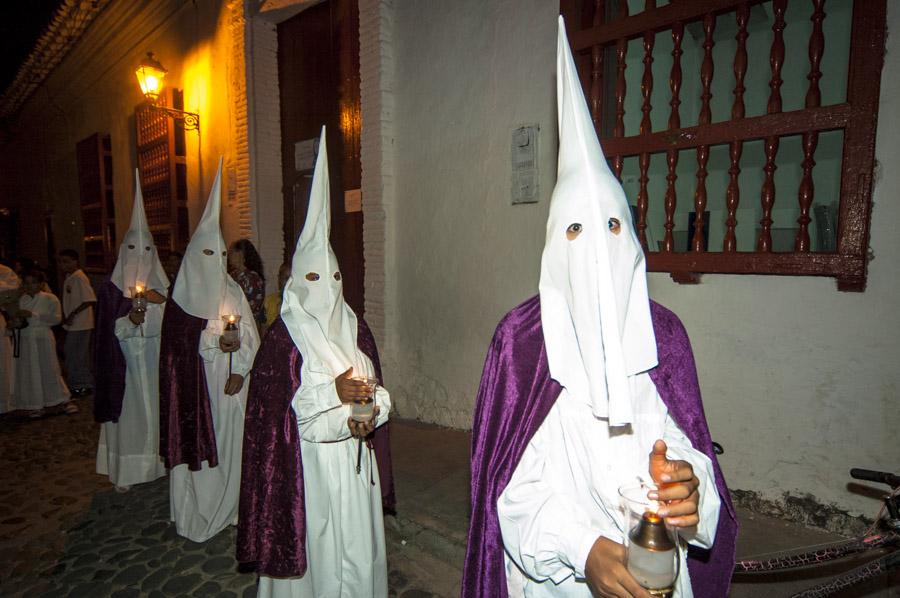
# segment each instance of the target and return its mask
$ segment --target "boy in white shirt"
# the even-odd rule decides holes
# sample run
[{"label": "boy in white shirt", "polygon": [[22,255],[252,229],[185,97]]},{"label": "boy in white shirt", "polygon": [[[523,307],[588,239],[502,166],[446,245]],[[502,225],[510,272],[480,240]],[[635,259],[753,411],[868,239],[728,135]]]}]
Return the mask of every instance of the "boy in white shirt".
[{"label": "boy in white shirt", "polygon": [[67,275],[63,284],[62,303],[64,318],[61,324],[67,333],[65,337],[64,349],[67,378],[73,397],[81,397],[91,394],[93,390],[93,378],[90,365],[91,343],[91,336],[94,326],[94,316],[93,309],[97,299],[89,280],[79,266],[79,254],[73,249],[65,249],[59,252],[58,263],[60,270]]}]

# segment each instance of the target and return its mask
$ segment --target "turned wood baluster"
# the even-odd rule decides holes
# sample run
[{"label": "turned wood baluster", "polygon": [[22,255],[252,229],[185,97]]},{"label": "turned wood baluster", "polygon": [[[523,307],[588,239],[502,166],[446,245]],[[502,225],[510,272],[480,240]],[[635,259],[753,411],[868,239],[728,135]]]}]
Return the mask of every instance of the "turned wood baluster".
[{"label": "turned wood baluster", "polygon": [[[771,252],[771,243],[772,210],[775,199],[775,190],[774,175],[777,168],[775,162],[780,142],[780,137],[772,136],[765,139],[764,149],[766,162],[763,170],[765,174],[761,192],[761,201],[763,217],[760,222],[761,230],[757,242],[757,252]],[[783,64],[785,51],[783,34],[786,24],[784,18],[787,0],[773,0],[773,9],[775,17],[772,28],[774,36],[770,52],[770,62],[772,73],[769,85],[771,90],[767,106],[767,114],[780,113],[782,108],[781,87],[782,83],[781,70]]]},{"label": "turned wood baluster", "polygon": [[[652,127],[650,115],[652,109],[651,102],[651,97],[653,85],[652,68],[653,58],[652,53],[656,35],[651,31],[646,31],[643,37],[644,56],[643,60],[644,70],[641,84],[642,102],[642,119],[640,125],[640,135],[646,135],[652,133]],[[642,152],[639,158],[639,190],[637,200],[637,207],[638,221],[636,225],[639,240],[644,250],[648,251],[646,235],[647,221],[646,217],[649,203],[647,186],[649,179],[648,173],[650,162],[650,153]],[[655,2],[651,0],[647,2],[647,10],[655,7]]]},{"label": "turned wood baluster", "polygon": [[[814,186],[812,174],[815,163],[814,156],[818,141],[818,131],[809,131],[803,134],[803,148],[804,158],[802,162],[802,177],[799,189],[798,196],[800,207],[800,215],[797,221],[799,226],[794,249],[798,252],[806,252],[810,251],[809,225],[811,221],[809,214],[814,195]],[[819,84],[822,74],[820,68],[821,59],[824,52],[824,36],[822,24],[825,16],[823,5],[825,0],[812,0],[813,12],[811,19],[813,26],[808,49],[810,65],[810,72],[807,77],[809,85],[805,100],[805,108],[814,108],[820,106],[821,98]]]},{"label": "turned wood baluster", "polygon": [[[600,120],[601,116],[602,101],[603,47],[595,44],[592,48],[591,64],[592,62],[591,77],[590,106],[592,119],[595,129],[599,133],[601,124]],[[605,10],[605,0],[595,0],[595,10],[593,20],[593,25],[597,26],[603,23],[603,19]]]},{"label": "turned wood baluster", "polygon": [[[672,53],[673,61],[669,81],[671,93],[670,105],[671,109],[668,124],[669,131],[680,129],[680,91],[682,80],[681,57],[683,53],[681,47],[684,29],[683,23],[675,22],[672,29],[673,48]],[[674,215],[677,203],[676,190],[678,154],[678,150],[671,149],[667,151],[667,186],[664,207],[665,215],[663,251],[670,252],[674,249],[673,231],[674,227]]]},{"label": "turned wood baluster", "polygon": [[[614,137],[624,137],[624,124],[626,85],[625,75],[627,48],[627,39],[619,38],[616,44],[617,66],[617,75],[615,87],[616,109],[616,117],[613,132]],[[615,155],[612,162],[614,175],[621,181],[621,173],[624,161],[622,155]],[[627,1],[621,1],[619,5],[618,18],[623,18],[628,16],[628,5]]]},{"label": "turned wood baluster", "polygon": [[[710,100],[712,96],[711,89],[711,83],[714,71],[712,55],[713,44],[713,34],[716,22],[714,14],[708,13],[704,18],[703,24],[705,35],[703,46],[704,50],[704,59],[701,66],[700,76],[702,85],[701,100],[701,108],[698,120],[700,126],[709,124],[711,120]],[[705,225],[704,213],[707,202],[707,193],[706,184],[709,149],[708,145],[697,146],[697,158],[698,168],[696,176],[697,180],[697,186],[694,198],[695,217],[694,224],[694,233],[691,243],[693,251],[699,252],[704,251],[703,243],[704,241],[703,232]]]},{"label": "turned wood baluster", "polygon": [[[747,60],[746,41],[748,37],[747,24],[749,16],[749,7],[747,3],[742,3],[736,11],[736,21],[738,30],[736,35],[737,47],[733,67],[735,78],[734,99],[731,115],[732,120],[738,120],[744,118],[745,114],[744,95],[745,91],[744,80],[747,68]],[[733,141],[730,145],[729,151],[730,157],[729,182],[726,194],[726,203],[727,215],[725,223],[726,229],[723,245],[723,252],[735,252],[737,243],[735,230],[737,225],[736,212],[739,204],[740,194],[739,186],[740,162],[743,146],[743,141]]]}]

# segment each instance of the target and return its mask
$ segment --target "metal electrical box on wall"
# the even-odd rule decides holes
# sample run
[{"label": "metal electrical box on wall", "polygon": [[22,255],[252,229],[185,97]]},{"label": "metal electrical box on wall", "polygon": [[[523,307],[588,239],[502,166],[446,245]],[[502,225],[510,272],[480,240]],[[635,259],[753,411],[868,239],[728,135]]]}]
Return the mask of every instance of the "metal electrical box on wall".
[{"label": "metal electrical box on wall", "polygon": [[533,124],[519,127],[513,130],[511,149],[512,169],[511,192],[512,204],[535,203],[539,200],[538,142],[539,134],[539,125]]}]

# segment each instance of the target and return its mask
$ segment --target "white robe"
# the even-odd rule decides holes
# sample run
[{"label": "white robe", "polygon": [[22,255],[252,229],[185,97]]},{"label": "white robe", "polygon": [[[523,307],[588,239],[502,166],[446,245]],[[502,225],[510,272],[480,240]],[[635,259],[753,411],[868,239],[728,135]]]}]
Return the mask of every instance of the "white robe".
[{"label": "white robe", "polygon": [[4,316],[0,313],[0,414],[14,410],[12,399],[12,395],[14,383],[14,371],[15,365],[13,355],[12,335],[12,330],[8,329],[7,322]]},{"label": "white robe", "polygon": [[158,400],[160,337],[164,304],[149,303],[142,326],[135,326],[126,315],[116,320],[115,332],[125,359],[125,389],[121,412],[117,423],[109,422],[102,423],[96,459],[96,470],[98,474],[109,476],[111,482],[118,486],[127,486],[152,481],[167,474],[159,453],[159,404]]},{"label": "white robe", "polygon": [[62,377],[56,352],[56,344],[51,327],[60,323],[62,318],[60,302],[55,295],[42,291],[32,296],[23,293],[19,301],[20,309],[30,311],[33,315],[28,320],[28,326],[20,330],[20,355],[16,362],[13,401],[16,409],[29,410],[36,410],[61,404],[70,400],[69,390]]},{"label": "white robe", "polygon": [[[711,462],[705,455],[695,449],[671,419],[647,373],[630,378],[634,387],[634,424],[629,428],[610,428],[606,421],[593,417],[589,401],[578,401],[564,389],[528,445],[509,483],[498,499],[498,514],[504,545],[508,591],[511,597],[590,598],[591,593],[584,579],[584,565],[591,548],[599,535],[623,543],[624,515],[620,510],[619,487],[636,480],[637,475],[649,480],[649,454],[656,439],[661,438],[668,444],[667,458],[689,461],[700,484],[700,523],[693,534],[681,532],[681,536],[692,544],[708,549],[715,537],[720,503]],[[692,594],[685,554],[682,550],[680,572],[674,597],[690,598]]]},{"label": "white robe", "polygon": [[175,522],[178,534],[196,542],[204,542],[237,521],[240,484],[244,418],[250,371],[259,345],[259,338],[254,318],[246,299],[241,291],[240,323],[241,345],[239,350],[233,353],[232,372],[244,376],[243,386],[237,395],[225,395],[224,389],[229,373],[229,354],[221,351],[217,345],[224,328],[221,320],[209,320],[200,338],[198,352],[203,360],[217,447],[218,465],[211,469],[205,461],[200,471],[190,471],[187,464],[181,464],[172,469],[170,477],[170,496],[171,520]]},{"label": "white robe", "polygon": [[[347,422],[351,412],[350,405],[342,405],[337,395],[333,375],[310,370],[310,361],[304,359],[301,371],[302,385],[292,403],[299,424],[305,495],[307,573],[302,578],[280,579],[260,576],[258,598],[383,598],[387,596],[387,567],[380,482],[374,451],[363,448],[360,474],[356,472],[358,440],[351,437]],[[381,408],[375,426],[383,425],[387,420],[391,405],[389,392],[379,386],[376,392],[376,404]]]}]

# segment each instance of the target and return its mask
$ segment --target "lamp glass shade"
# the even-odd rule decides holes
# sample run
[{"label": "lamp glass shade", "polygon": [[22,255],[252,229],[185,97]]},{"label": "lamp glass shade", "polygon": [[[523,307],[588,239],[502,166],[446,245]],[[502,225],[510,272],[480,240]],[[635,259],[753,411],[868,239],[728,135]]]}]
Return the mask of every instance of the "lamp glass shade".
[{"label": "lamp glass shade", "polygon": [[140,63],[135,72],[137,78],[142,92],[146,98],[152,102],[155,102],[159,95],[163,85],[163,81],[167,72],[160,62],[155,59],[151,51],[147,55]]}]

